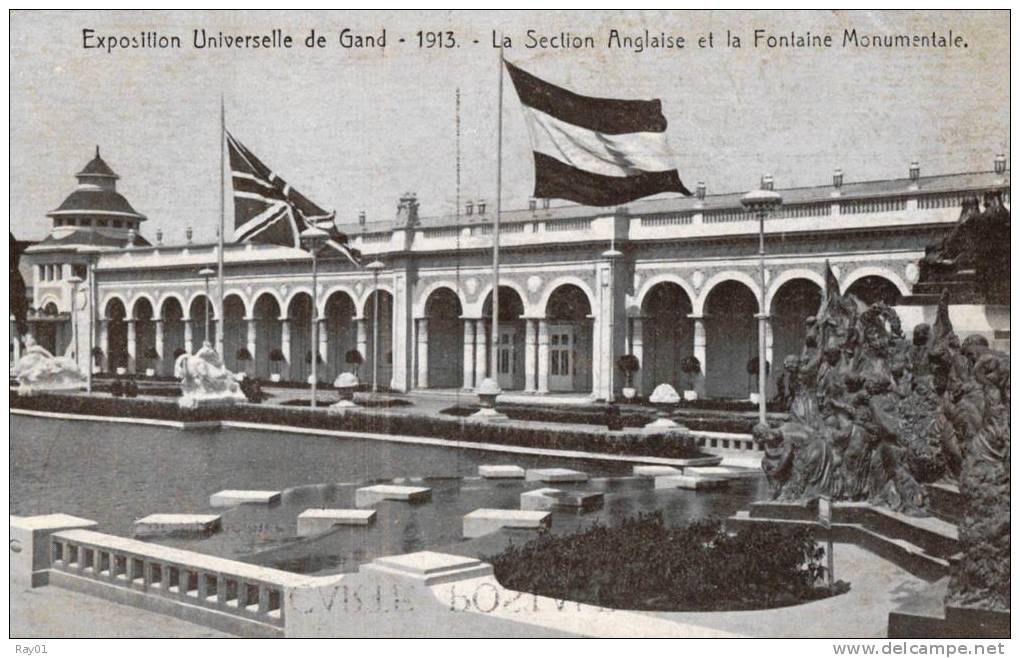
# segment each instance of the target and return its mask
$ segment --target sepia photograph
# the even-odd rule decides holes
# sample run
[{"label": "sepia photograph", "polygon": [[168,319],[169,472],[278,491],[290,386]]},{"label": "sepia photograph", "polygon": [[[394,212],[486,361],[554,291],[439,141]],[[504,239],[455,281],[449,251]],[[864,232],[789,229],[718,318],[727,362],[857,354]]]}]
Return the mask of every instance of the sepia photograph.
[{"label": "sepia photograph", "polygon": [[780,655],[1005,655],[1010,645],[1010,44],[1010,10],[122,10],[9,10],[9,650],[18,655],[77,652],[92,638],[105,656],[189,650],[175,638],[683,638],[715,641],[698,647]]}]

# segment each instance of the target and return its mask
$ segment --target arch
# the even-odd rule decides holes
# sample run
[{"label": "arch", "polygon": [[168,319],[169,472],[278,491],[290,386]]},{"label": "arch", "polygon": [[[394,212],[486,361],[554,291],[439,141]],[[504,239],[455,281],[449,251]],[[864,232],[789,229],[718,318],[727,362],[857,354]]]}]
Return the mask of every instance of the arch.
[{"label": "arch", "polygon": [[169,294],[162,297],[159,312],[159,317],[163,326],[163,341],[162,356],[159,366],[162,374],[168,375],[173,374],[173,367],[177,356],[185,351],[185,308],[183,304],[183,298],[176,294]]},{"label": "arch", "polygon": [[[210,297],[208,297],[202,292],[192,296],[187,311],[192,333],[193,347],[196,351],[206,342],[216,346],[217,319],[215,305]],[[209,336],[206,335],[206,327],[207,323]],[[207,313],[210,321],[206,322]]]},{"label": "arch", "polygon": [[156,319],[164,319],[164,314],[167,307],[167,302],[171,301],[175,301],[182,313],[181,318],[184,318],[187,308],[184,296],[175,292],[167,292],[160,295],[159,303],[156,308],[158,314]]},{"label": "arch", "polygon": [[328,300],[339,293],[345,294],[352,302],[357,309],[356,301],[357,296],[352,288],[343,284],[338,284],[332,285],[327,288],[320,284],[319,289],[319,317],[326,317],[326,309]]},{"label": "arch", "polygon": [[[542,297],[536,306],[540,313],[547,316],[549,302],[554,293],[560,288],[566,285],[573,285],[580,289],[586,297],[590,308],[594,309],[597,305],[594,293],[585,280],[579,277],[570,275],[564,275],[550,281],[546,287]],[[526,308],[525,313],[530,314],[529,310]]]},{"label": "arch", "polygon": [[[298,289],[289,295],[285,313],[289,322],[290,340],[290,352],[286,355],[290,365],[289,380],[299,382],[307,382],[311,372],[311,359],[318,354],[317,346],[313,347],[311,334],[312,329],[313,304],[310,289]],[[317,376],[321,374],[317,366]]]},{"label": "arch", "polygon": [[155,374],[161,360],[156,341],[156,325],[153,320],[155,313],[154,305],[149,296],[145,295],[136,299],[133,304],[131,317],[134,322],[135,344],[135,371],[148,374],[149,369]]},{"label": "arch", "polygon": [[[365,375],[364,379],[372,384],[377,384],[379,388],[388,386],[392,377],[392,356],[393,312],[394,296],[390,289],[379,286],[378,290],[370,290],[363,303],[363,318],[365,329],[364,341],[359,335],[359,347],[364,344],[363,356],[364,360],[362,368]],[[378,351],[375,347],[375,306],[378,298],[379,310]],[[376,355],[378,353],[378,368],[374,367]]]},{"label": "arch", "polygon": [[700,295],[694,299],[693,310],[693,315],[700,316],[705,314],[705,304],[709,296],[717,286],[728,281],[735,281],[743,284],[750,289],[755,300],[760,299],[760,287],[753,277],[745,272],[734,270],[726,270],[715,274],[711,277],[703,284]]},{"label": "arch", "polygon": [[201,297],[209,300],[208,306],[210,306],[212,311],[211,317],[216,318],[216,304],[213,296],[215,293],[210,290],[210,294],[207,296],[204,289],[193,293],[188,299],[186,310],[188,311],[188,319],[193,319],[193,318],[190,312],[196,308],[196,303]]},{"label": "arch", "polygon": [[[418,296],[417,300],[413,308],[413,317],[424,317],[426,314],[426,306],[431,295],[438,290],[442,289],[446,289],[453,293],[462,309],[468,305],[466,300],[461,294],[453,282],[442,280],[429,283]],[[490,284],[489,289],[492,289]]]},{"label": "arch", "polygon": [[239,299],[244,312],[245,317],[249,316],[251,311],[251,305],[249,300],[242,290],[235,288],[231,289],[226,289],[224,292],[224,301],[228,298],[232,296]]},{"label": "arch", "polygon": [[139,304],[143,302],[147,303],[149,308],[150,312],[154,313],[158,306],[153,297],[147,293],[142,292],[136,294],[132,302],[130,315],[133,319],[137,317],[138,313]]},{"label": "arch", "polygon": [[284,377],[289,350],[283,350],[282,337],[282,308],[279,295],[273,289],[264,289],[253,297],[252,314],[256,323],[255,360],[254,372],[256,377],[263,378]]},{"label": "arch", "polygon": [[[510,289],[519,297],[522,307],[522,315],[527,316],[531,315],[531,308],[528,302],[529,297],[524,287],[515,281],[508,279],[500,279],[500,289]],[[492,293],[492,285],[491,282],[481,289],[474,305],[468,310],[480,317],[483,315],[484,308]]]},{"label": "arch", "polygon": [[375,286],[370,278],[363,292],[361,298],[357,300],[357,306],[361,317],[367,317],[367,312],[369,308],[369,301],[373,294],[377,289],[381,292],[385,292],[392,298],[394,294],[392,286],[380,280],[378,286]]},{"label": "arch", "polygon": [[127,317],[127,305],[122,297],[119,295],[114,294],[106,297],[103,303],[103,313],[102,317],[106,319],[112,319],[115,317],[112,313],[113,309],[118,309],[120,314],[119,318],[123,318]]},{"label": "arch", "polygon": [[282,310],[286,307],[282,296],[276,289],[269,287],[264,287],[259,289],[252,295],[249,313],[250,315],[255,316],[258,303],[265,295],[272,297],[275,301],[278,309]]},{"label": "arch", "polygon": [[548,382],[550,391],[592,391],[594,343],[593,338],[592,300],[588,292],[574,281],[561,283],[550,291],[544,306],[549,338]]},{"label": "arch", "polygon": [[689,317],[694,306],[689,291],[671,278],[661,278],[646,291],[640,308],[642,319],[641,339],[643,348],[639,374],[642,391],[651,391],[659,384],[666,383],[678,390],[689,388],[687,378],[681,371],[680,366],[683,359],[694,354],[694,321]]},{"label": "arch", "polygon": [[312,293],[311,286],[306,286],[302,285],[294,288],[288,293],[284,305],[280,308],[283,308],[286,315],[284,316],[290,318],[289,310],[296,298],[300,295],[305,295],[310,300],[313,298]]},{"label": "arch", "polygon": [[646,295],[656,286],[663,283],[671,283],[677,285],[685,292],[693,307],[693,301],[698,297],[694,289],[687,281],[677,274],[667,273],[650,276],[642,285],[634,299],[636,306],[640,309],[644,307],[645,299]]},{"label": "arch", "polygon": [[766,291],[765,307],[768,313],[772,314],[773,302],[777,294],[785,283],[795,280],[800,279],[809,281],[814,284],[820,289],[824,291],[825,287],[825,280],[823,275],[810,269],[800,268],[795,268],[782,271],[770,281]]},{"label": "arch", "polygon": [[770,311],[770,325],[772,337],[772,365],[768,380],[773,381],[783,370],[782,364],[787,356],[800,356],[807,333],[806,318],[814,315],[818,312],[824,293],[824,285],[804,277],[798,277],[789,279],[775,290]]},{"label": "arch", "polygon": [[870,277],[886,280],[896,288],[901,296],[906,296],[911,294],[911,288],[902,277],[890,268],[878,266],[865,266],[854,269],[851,273],[846,276],[841,284],[841,293],[847,293],[854,284],[863,279]]},{"label": "arch", "polygon": [[247,313],[246,304],[243,296],[234,291],[225,293],[223,304],[223,353],[222,358],[227,368],[233,372],[248,372],[250,368],[250,361],[238,358],[242,348],[247,349],[247,324],[245,320]]},{"label": "arch", "polygon": [[348,370],[357,373],[358,363],[347,363],[347,353],[357,348],[357,328],[354,319],[357,315],[357,308],[353,294],[345,287],[333,286],[323,300],[322,316],[324,320],[321,326],[326,333],[327,342],[324,367],[325,381],[332,381],[342,372]]},{"label": "arch", "polygon": [[[461,387],[463,379],[463,333],[461,317],[463,313],[462,300],[453,289],[447,286],[435,286],[424,302],[423,315],[426,321],[425,336],[419,335],[419,358],[425,355],[426,365],[424,382],[419,370],[418,387],[446,388]],[[427,339],[424,345],[424,355],[421,348],[423,338]]]},{"label": "arch", "polygon": [[104,347],[110,370],[115,370],[119,368],[129,368],[131,359],[128,350],[127,311],[126,305],[120,296],[114,296],[106,299],[103,317],[107,320],[106,331],[107,343]]},{"label": "arch", "polygon": [[48,294],[42,297],[38,305],[38,309],[45,309],[48,305],[52,304],[54,308],[59,308],[59,301],[54,295]]},{"label": "arch", "polygon": [[706,345],[704,369],[706,395],[710,397],[727,398],[746,398],[756,385],[746,371],[748,360],[757,355],[759,324],[755,317],[758,307],[758,302],[752,290],[744,281],[730,278],[712,286],[703,302]]}]

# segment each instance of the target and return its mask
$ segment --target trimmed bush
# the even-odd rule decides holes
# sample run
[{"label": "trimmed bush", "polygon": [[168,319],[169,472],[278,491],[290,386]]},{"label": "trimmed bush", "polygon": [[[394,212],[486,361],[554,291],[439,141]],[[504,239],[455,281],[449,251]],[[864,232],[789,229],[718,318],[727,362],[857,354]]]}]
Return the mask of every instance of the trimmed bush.
[{"label": "trimmed bush", "polygon": [[847,591],[850,587],[840,580],[831,592],[823,583],[825,551],[814,542],[811,528],[781,528],[769,525],[751,525],[730,536],[720,520],[700,520],[673,528],[666,527],[661,512],[625,519],[621,525],[611,528],[597,524],[577,534],[556,537],[546,533],[522,545],[512,545],[500,554],[481,558],[493,564],[497,580],[508,589],[600,606],[638,610],[705,611],[761,609],[792,605]]}]

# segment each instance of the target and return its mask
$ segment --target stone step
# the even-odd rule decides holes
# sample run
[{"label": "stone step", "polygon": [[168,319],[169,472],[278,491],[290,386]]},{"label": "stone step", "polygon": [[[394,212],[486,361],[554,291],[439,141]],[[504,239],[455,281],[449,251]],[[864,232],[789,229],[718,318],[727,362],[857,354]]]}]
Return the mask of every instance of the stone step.
[{"label": "stone step", "polygon": [[204,514],[151,514],[134,522],[134,536],[139,537],[209,535],[221,531],[221,516]]},{"label": "stone step", "polygon": [[637,465],[633,467],[633,475],[639,477],[653,477],[671,475],[677,475],[682,473],[681,469],[670,466],[660,465]]},{"label": "stone step", "polygon": [[489,479],[521,479],[525,478],[526,473],[525,469],[515,465],[479,465],[479,475],[484,478]]},{"label": "stone step", "polygon": [[215,507],[228,507],[243,504],[272,504],[280,501],[281,495],[281,491],[253,490],[224,490],[213,494],[210,498],[210,506]]},{"label": "stone step", "polygon": [[655,477],[654,489],[685,489],[699,491],[715,490],[726,487],[729,484],[727,479],[714,476],[691,474],[684,473],[680,475],[668,475]]},{"label": "stone step", "polygon": [[599,492],[563,491],[553,488],[543,488],[520,494],[520,506],[523,511],[538,511],[565,510],[585,512],[600,509],[604,503],[604,494]]},{"label": "stone step", "polygon": [[376,510],[348,509],[334,509],[312,508],[304,511],[297,517],[297,534],[302,537],[319,534],[339,525],[354,526],[367,526],[374,522],[376,514]]},{"label": "stone step", "polygon": [[551,527],[552,519],[551,513],[546,511],[514,510],[482,508],[477,509],[463,517],[463,535],[467,538],[476,538],[505,528],[520,529],[547,529]]},{"label": "stone step", "polygon": [[357,507],[363,507],[370,506],[385,500],[401,501],[411,503],[419,503],[431,500],[431,488],[411,486],[391,485],[380,484],[357,489],[355,493],[355,503]]},{"label": "stone step", "polygon": [[528,469],[526,472],[526,481],[535,481],[553,483],[578,482],[584,482],[588,480],[588,474],[574,470],[562,468],[548,468],[546,469]]},{"label": "stone step", "polygon": [[744,468],[733,466],[711,466],[707,467],[688,467],[684,469],[684,474],[704,475],[724,478],[725,479],[732,479],[750,477],[757,477],[764,474],[760,469]]}]

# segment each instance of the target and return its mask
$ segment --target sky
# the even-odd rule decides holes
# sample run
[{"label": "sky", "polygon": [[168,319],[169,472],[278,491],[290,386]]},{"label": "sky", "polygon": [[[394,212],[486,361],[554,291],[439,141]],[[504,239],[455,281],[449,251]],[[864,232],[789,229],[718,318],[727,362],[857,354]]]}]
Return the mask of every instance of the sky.
[{"label": "sky", "polygon": [[[452,212],[456,198],[456,89],[461,94],[461,200],[485,198],[492,207],[496,194],[499,51],[492,47],[493,32],[512,38],[505,58],[542,78],[585,95],[621,98],[661,98],[680,175],[689,188],[702,179],[711,193],[750,190],[765,172],[773,174],[777,188],[827,184],[835,167],[843,168],[846,182],[905,176],[911,159],[919,159],[923,175],[991,169],[995,153],[1009,153],[1009,12],[658,12],[137,12],[115,12],[13,12],[11,17],[10,140],[10,227],[18,239],[41,239],[51,225],[45,216],[75,188],[74,174],[92,157],[96,144],[121,179],[117,186],[136,209],[149,217],[141,232],[151,239],[160,227],[167,243],[181,242],[190,224],[197,240],[212,240],[220,217],[220,98],[224,99],[227,128],[295,188],[350,223],[364,209],[370,221],[393,219],[401,193],[416,192],[423,216]],[[503,101],[503,208],[525,208],[533,185],[531,152],[520,104],[507,77]],[[963,36],[966,49],[840,48],[844,28],[863,34],[953,34]],[[194,28],[214,33],[264,34],[277,27],[295,38],[290,50],[201,50],[191,47]],[[83,29],[103,34],[136,35],[144,29],[182,37],[181,50],[104,50],[83,48]],[[753,48],[755,29],[778,35],[832,34],[836,48]],[[604,46],[613,28],[625,35],[683,35],[683,49],[609,49]],[[595,37],[597,49],[526,49],[528,29],[552,37],[564,32]],[[343,50],[337,43],[343,28],[364,34],[387,34],[385,49]],[[426,50],[417,46],[417,31],[452,31],[459,47]],[[329,39],[326,49],[306,49],[302,43],[312,28]],[[726,30],[744,39],[741,49],[724,47]],[[712,32],[713,48],[698,48],[698,39]]]}]

